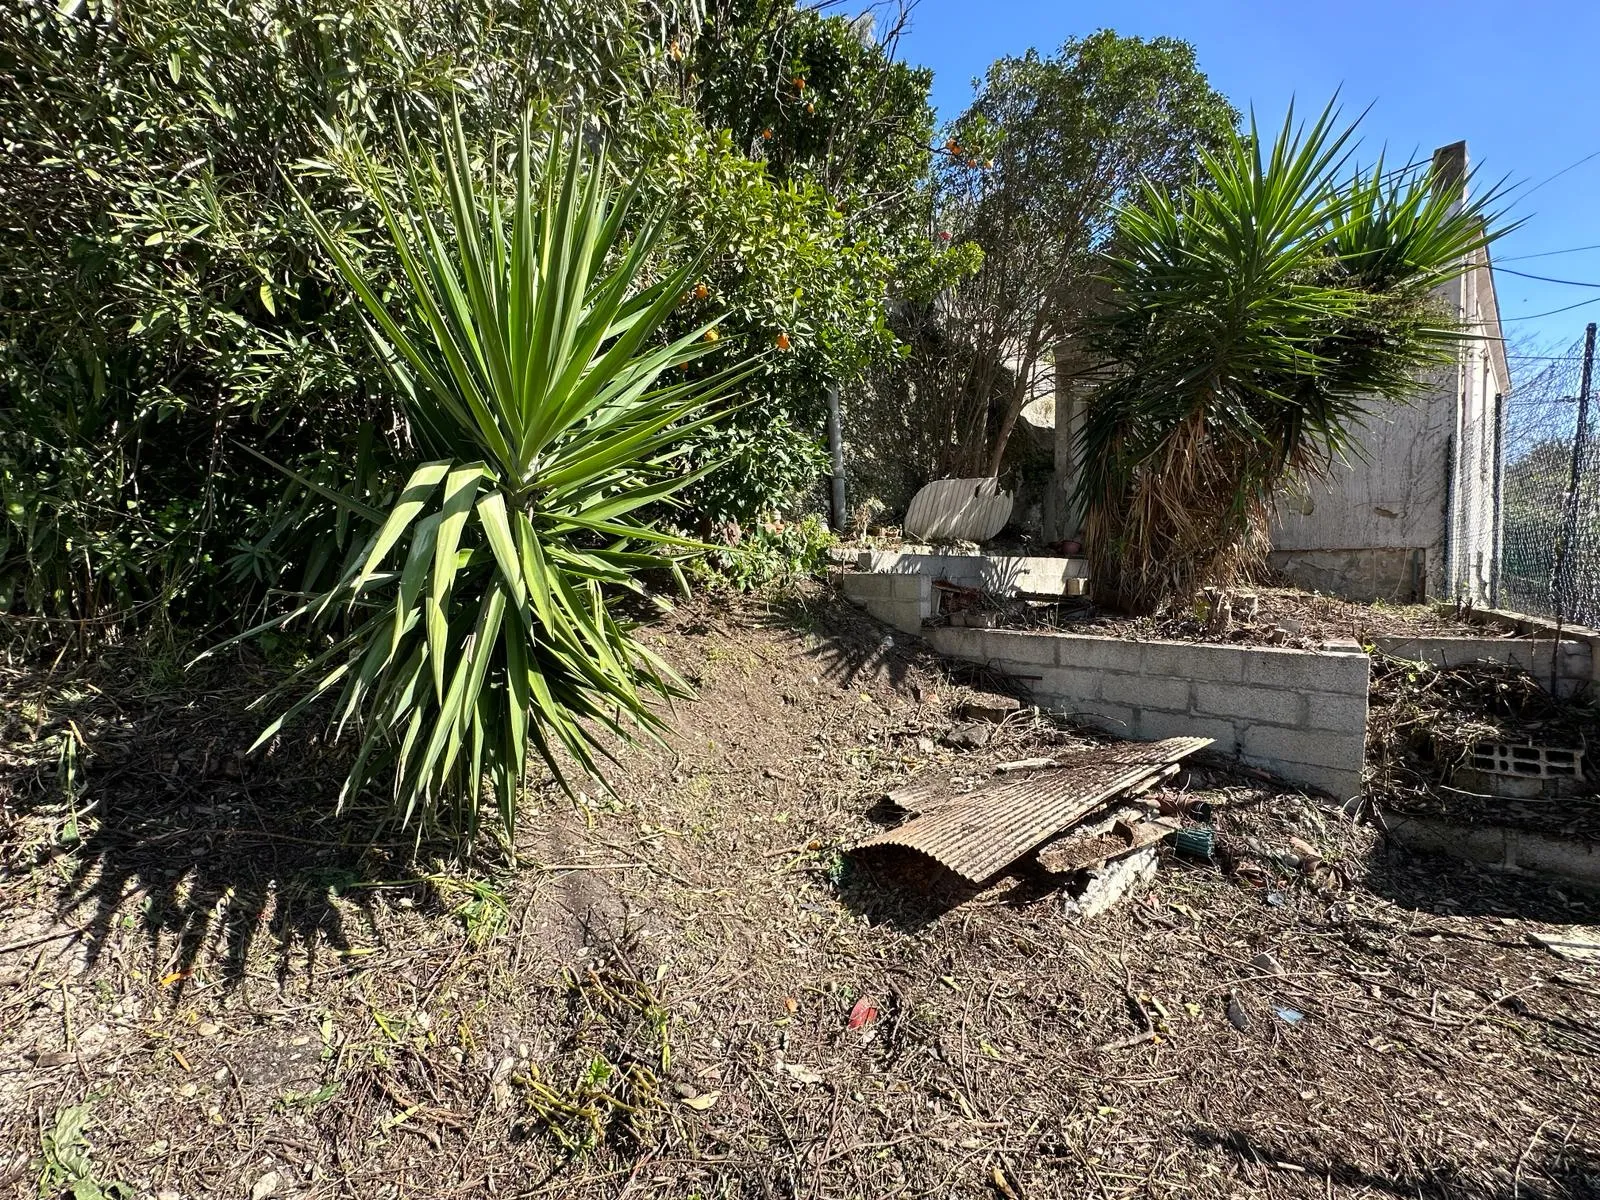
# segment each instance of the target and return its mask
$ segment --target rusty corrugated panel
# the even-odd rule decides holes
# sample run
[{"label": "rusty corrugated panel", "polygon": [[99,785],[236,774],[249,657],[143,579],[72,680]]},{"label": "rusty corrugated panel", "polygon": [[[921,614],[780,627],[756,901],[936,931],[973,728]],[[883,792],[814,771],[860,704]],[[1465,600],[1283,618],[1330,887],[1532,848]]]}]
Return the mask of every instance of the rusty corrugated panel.
[{"label": "rusty corrugated panel", "polygon": [[1174,738],[1159,742],[1090,747],[1062,760],[1062,765],[1022,779],[954,798],[903,824],[867,839],[857,849],[888,845],[904,847],[923,853],[974,884],[987,880],[1056,833],[1066,829],[1106,801],[1180,759],[1212,743],[1210,738]]}]

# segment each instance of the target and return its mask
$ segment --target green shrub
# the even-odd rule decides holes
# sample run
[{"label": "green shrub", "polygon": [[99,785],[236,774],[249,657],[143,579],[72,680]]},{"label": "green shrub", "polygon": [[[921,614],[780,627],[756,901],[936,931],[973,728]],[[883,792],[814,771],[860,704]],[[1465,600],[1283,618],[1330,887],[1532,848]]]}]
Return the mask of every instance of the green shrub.
[{"label": "green shrub", "polygon": [[827,552],[838,541],[818,514],[810,514],[790,522],[774,515],[759,521],[747,532],[734,521],[726,521],[713,531],[713,540],[721,545],[690,564],[688,575],[695,584],[709,588],[749,591],[788,583],[820,572],[827,566]]},{"label": "green shrub", "polygon": [[[927,157],[927,80],[851,34],[848,22],[797,10],[791,0],[719,8],[714,29],[698,0],[369,0],[328,9],[280,0],[242,5],[200,0],[16,0],[0,11],[0,610],[108,620],[151,611],[235,623],[283,590],[326,589],[351,546],[335,513],[246,453],[245,446],[331,486],[385,504],[405,482],[404,410],[362,334],[360,310],[338,284],[287,184],[292,180],[314,212],[375,226],[374,201],[343,167],[348,152],[392,158],[391,129],[430,127],[441,110],[459,102],[468,143],[479,149],[509,137],[530,102],[551,114],[573,108],[608,137],[624,170],[678,215],[662,242],[666,258],[699,257],[706,297],[669,316],[661,336],[676,337],[717,314],[725,339],[694,375],[722,370],[729,348],[791,340],[789,353],[767,356],[749,387],[761,405],[726,416],[721,441],[696,449],[701,466],[735,459],[686,493],[704,519],[752,520],[813,482],[827,383],[894,345],[882,317],[889,282],[915,248],[916,180]],[[769,141],[721,116],[744,105],[727,87],[754,63],[769,76],[815,46],[818,112],[784,101]],[[363,267],[387,286],[399,266],[375,252]]]},{"label": "green shrub", "polygon": [[[676,566],[695,545],[638,519],[641,508],[667,503],[696,477],[684,464],[688,447],[713,419],[709,406],[750,372],[739,365],[706,378],[678,373],[713,350],[711,322],[662,345],[653,336],[684,298],[698,261],[663,271],[655,254],[671,214],[632,212],[636,189],[618,192],[605,154],[590,155],[578,134],[539,145],[530,116],[524,116],[513,154],[496,147],[482,181],[458,119],[444,128],[442,161],[423,153],[396,186],[365,160],[361,176],[383,213],[377,232],[334,231],[312,216],[316,236],[366,313],[368,336],[404,403],[416,449],[407,484],[387,511],[305,481],[365,522],[368,532],[336,585],[270,627],[303,621],[322,634],[323,648],[299,676],[310,689],[262,734],[262,742],[320,698],[337,693],[336,728],[355,723],[362,743],[339,800],[346,802],[379,764],[393,770],[395,820],[472,834],[479,827],[480,781],[491,779],[504,836],[512,833],[530,745],[563,784],[572,765],[597,776],[608,736],[654,735],[663,725],[649,698],[682,690],[669,668],[637,642],[615,605],[617,591],[639,591],[638,572]],[[387,297],[361,266],[363,241],[398,259],[405,276]]]}]

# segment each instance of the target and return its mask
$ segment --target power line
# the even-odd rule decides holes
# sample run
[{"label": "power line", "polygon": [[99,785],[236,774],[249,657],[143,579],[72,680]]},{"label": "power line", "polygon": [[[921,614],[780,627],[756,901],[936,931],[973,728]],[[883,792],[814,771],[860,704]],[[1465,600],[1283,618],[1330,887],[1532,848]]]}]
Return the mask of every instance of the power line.
[{"label": "power line", "polygon": [[1582,301],[1560,308],[1540,313],[1512,317],[1502,318],[1502,324],[1517,321],[1535,319],[1561,313],[1600,302],[1600,298],[1593,298]]},{"label": "power line", "polygon": [[1496,267],[1496,272],[1533,280],[1558,284],[1591,288],[1600,288],[1600,283],[1584,281],[1576,281],[1543,276],[1514,270],[1509,268],[1502,268]]},{"label": "power line", "polygon": [[1522,194],[1519,200],[1524,200],[1534,192],[1563,175],[1600,156],[1600,149],[1597,149],[1551,175]]},{"label": "power line", "polygon": [[1561,255],[1585,251],[1600,249],[1600,243],[1536,253],[1497,258],[1496,263],[1515,261]]}]

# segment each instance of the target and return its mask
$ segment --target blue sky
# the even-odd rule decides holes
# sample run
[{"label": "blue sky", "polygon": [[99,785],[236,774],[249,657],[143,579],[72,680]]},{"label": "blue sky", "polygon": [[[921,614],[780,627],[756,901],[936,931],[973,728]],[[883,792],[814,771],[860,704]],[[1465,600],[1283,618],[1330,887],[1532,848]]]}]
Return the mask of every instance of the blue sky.
[{"label": "blue sky", "polygon": [[[1241,111],[1253,107],[1263,125],[1277,124],[1291,99],[1314,114],[1337,89],[1349,115],[1373,105],[1362,126],[1362,159],[1384,147],[1395,166],[1463,137],[1484,182],[1506,176],[1517,184],[1512,211],[1527,223],[1495,246],[1496,265],[1540,275],[1600,284],[1600,2],[1537,0],[1491,4],[1476,0],[1347,0],[1343,4],[1231,0],[1123,0],[1089,5],[1062,0],[921,0],[901,50],[908,60],[935,69],[934,99],[943,119],[959,113],[972,96],[972,82],[994,58],[1035,47],[1049,53],[1069,37],[1108,27],[1127,35],[1180,37],[1195,45],[1200,66]],[[1577,340],[1586,321],[1600,320],[1600,289],[1544,283],[1497,272],[1497,288],[1510,349],[1546,353]],[[1510,320],[1581,302],[1585,306],[1541,319]],[[1523,256],[1593,244],[1594,250],[1533,258]],[[1539,364],[1523,360],[1513,371]]]}]

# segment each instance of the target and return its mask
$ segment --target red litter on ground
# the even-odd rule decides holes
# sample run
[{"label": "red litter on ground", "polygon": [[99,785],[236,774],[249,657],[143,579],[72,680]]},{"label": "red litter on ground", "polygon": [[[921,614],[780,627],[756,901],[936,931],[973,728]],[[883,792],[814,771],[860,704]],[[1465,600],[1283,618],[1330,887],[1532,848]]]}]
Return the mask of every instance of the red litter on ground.
[{"label": "red litter on ground", "polygon": [[848,1029],[858,1029],[876,1019],[878,1011],[870,1002],[867,996],[863,996],[856,1002],[851,1011],[848,1023]]}]

